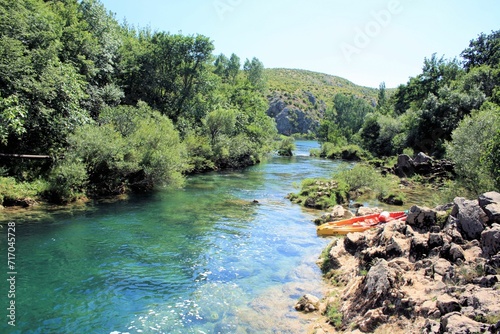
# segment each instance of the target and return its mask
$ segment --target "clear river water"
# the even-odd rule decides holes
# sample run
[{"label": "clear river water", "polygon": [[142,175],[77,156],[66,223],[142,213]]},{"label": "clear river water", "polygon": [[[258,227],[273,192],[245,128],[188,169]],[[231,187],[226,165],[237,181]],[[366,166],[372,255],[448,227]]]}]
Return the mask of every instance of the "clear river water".
[{"label": "clear river water", "polygon": [[[10,284],[7,263],[8,246],[6,222],[0,230],[0,247],[2,275],[0,297],[0,333],[285,333],[305,333],[308,320],[292,308],[300,296],[308,292],[320,296],[324,287],[319,270],[315,262],[322,250],[330,240],[318,237],[312,220],[316,214],[289,202],[285,197],[289,192],[297,192],[301,179],[330,176],[339,166],[335,161],[309,157],[309,150],[318,146],[317,142],[297,141],[297,150],[294,157],[271,157],[268,161],[241,171],[202,174],[189,177],[183,189],[131,197],[127,200],[97,204],[88,210],[50,215],[39,221],[15,219],[15,297],[9,296]],[[9,305],[15,300],[15,327],[8,325]]]}]

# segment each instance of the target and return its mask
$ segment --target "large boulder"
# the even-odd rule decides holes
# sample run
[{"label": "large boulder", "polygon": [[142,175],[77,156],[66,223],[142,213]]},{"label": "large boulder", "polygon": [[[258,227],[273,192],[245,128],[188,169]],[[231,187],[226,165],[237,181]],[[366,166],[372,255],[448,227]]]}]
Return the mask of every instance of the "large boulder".
[{"label": "large boulder", "polygon": [[458,197],[454,199],[454,205],[451,214],[452,216],[457,218],[457,226],[464,239],[469,240],[478,239],[481,237],[481,233],[484,229],[485,225],[483,222],[483,218],[484,212],[479,205],[478,201],[468,200],[464,198]]},{"label": "large boulder", "polygon": [[399,176],[400,177],[408,177],[413,175],[415,171],[414,168],[414,163],[413,159],[409,156],[405,154],[400,154],[398,157],[397,163],[395,166],[395,174]]},{"label": "large boulder", "polygon": [[479,196],[479,204],[488,217],[489,221],[489,224],[496,223],[500,223],[500,193],[496,192],[488,192]]},{"label": "large boulder", "polygon": [[500,225],[494,223],[492,227],[485,230],[481,233],[481,248],[483,252],[483,256],[487,257],[487,258],[492,256],[500,252]]}]

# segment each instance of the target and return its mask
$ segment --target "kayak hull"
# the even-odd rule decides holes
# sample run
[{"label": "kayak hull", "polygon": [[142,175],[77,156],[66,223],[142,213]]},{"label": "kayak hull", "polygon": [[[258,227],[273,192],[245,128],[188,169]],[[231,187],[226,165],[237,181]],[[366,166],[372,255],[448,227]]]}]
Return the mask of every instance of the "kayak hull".
[{"label": "kayak hull", "polygon": [[321,225],[317,227],[317,234],[320,236],[343,235],[348,233],[357,232],[363,232],[380,224],[387,221],[398,219],[406,219],[406,214],[402,211],[398,212],[385,213],[384,215],[378,214],[380,213],[356,217],[351,218],[339,221],[326,223]]}]

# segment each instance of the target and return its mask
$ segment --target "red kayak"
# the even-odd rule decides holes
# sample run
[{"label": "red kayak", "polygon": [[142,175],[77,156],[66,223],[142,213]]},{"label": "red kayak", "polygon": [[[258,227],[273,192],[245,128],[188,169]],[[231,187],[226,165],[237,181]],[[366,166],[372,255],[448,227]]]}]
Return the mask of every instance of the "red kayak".
[{"label": "red kayak", "polygon": [[339,221],[331,222],[323,224],[317,227],[317,234],[323,236],[345,234],[352,232],[362,232],[378,225],[379,224],[398,219],[406,219],[406,214],[404,211],[396,212],[390,212],[383,211],[385,212],[350,218]]}]

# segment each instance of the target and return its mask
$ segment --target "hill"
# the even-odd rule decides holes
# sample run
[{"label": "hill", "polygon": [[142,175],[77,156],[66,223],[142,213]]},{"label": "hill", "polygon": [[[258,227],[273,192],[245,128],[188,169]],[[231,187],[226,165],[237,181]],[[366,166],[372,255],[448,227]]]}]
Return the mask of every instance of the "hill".
[{"label": "hill", "polygon": [[276,120],[278,130],[281,134],[290,135],[296,133],[306,134],[315,132],[326,109],[332,107],[334,96],[339,93],[350,94],[365,99],[375,106],[378,89],[359,86],[341,77],[305,70],[276,68],[265,70],[269,91],[267,96],[269,103],[267,114]]}]

